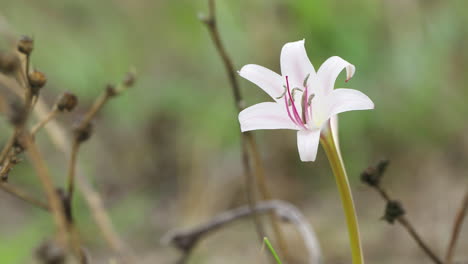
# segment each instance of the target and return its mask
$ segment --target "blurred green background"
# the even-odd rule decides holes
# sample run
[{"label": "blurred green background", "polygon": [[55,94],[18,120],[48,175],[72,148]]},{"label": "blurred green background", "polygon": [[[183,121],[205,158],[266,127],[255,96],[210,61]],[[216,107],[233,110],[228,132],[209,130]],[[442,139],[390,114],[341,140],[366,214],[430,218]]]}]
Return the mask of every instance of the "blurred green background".
[{"label": "blurred green background", "polygon": [[[206,29],[198,20],[198,13],[206,13],[207,3],[201,0],[154,1],[146,0],[62,1],[0,0],[0,31],[3,36],[27,34],[35,38],[33,66],[47,74],[49,82],[42,96],[50,103],[64,90],[72,91],[80,97],[80,107],[72,113],[58,119],[68,126],[85,111],[108,82],[119,82],[130,67],[138,69],[137,86],[109,103],[96,121],[96,134],[81,150],[78,161],[101,194],[118,230],[149,263],[174,263],[178,252],[160,243],[160,238],[168,229],[193,226],[208,220],[216,213],[246,202],[240,155],[239,127],[230,88],[222,65]],[[338,55],[357,66],[357,74],[348,84],[341,75],[336,85],[361,90],[375,102],[376,110],[341,114],[340,119],[340,137],[342,150],[356,199],[366,257],[369,263],[428,263],[426,259],[400,226],[389,226],[380,220],[385,205],[377,195],[359,182],[360,171],[385,156],[393,163],[384,182],[393,195],[404,202],[410,218],[438,254],[442,255],[446,247],[453,216],[467,182],[468,137],[466,120],[468,91],[466,87],[468,64],[468,3],[461,0],[413,0],[407,1],[361,0],[343,1],[217,0],[217,10],[222,38],[238,69],[249,63],[259,64],[279,72],[280,48],[287,42],[304,39],[309,56],[316,68],[328,57]],[[320,149],[316,163],[301,163],[297,155],[295,133],[288,131],[258,131],[257,135],[270,186],[276,198],[288,200],[303,210],[318,233],[327,263],[349,262],[346,230],[338,196],[324,153]],[[0,192],[0,263],[28,263],[35,247],[52,233],[53,227],[50,216]],[[192,263],[257,263],[260,246],[251,221],[244,221],[209,238],[196,249]],[[94,259],[104,261],[110,252],[100,237],[83,200],[79,197],[77,203],[78,226]],[[41,134],[38,140],[59,186],[64,184],[67,158],[57,153],[45,135]],[[42,195],[28,162],[24,162],[12,172],[11,181]],[[247,81],[240,80],[248,106],[269,98],[262,91]],[[300,239],[287,224],[285,230],[299,263],[305,258]],[[10,131],[3,119],[0,124],[0,139],[5,141]],[[459,249],[468,247],[465,230],[461,236]],[[456,259],[467,261],[468,252],[460,249]],[[0,41],[3,49],[9,49],[8,42],[3,37]]]}]

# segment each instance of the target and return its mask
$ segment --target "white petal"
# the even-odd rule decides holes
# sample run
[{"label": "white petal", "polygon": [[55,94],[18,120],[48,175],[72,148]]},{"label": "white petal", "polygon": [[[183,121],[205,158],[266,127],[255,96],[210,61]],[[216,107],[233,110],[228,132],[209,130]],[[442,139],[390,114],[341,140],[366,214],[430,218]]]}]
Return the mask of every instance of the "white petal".
[{"label": "white petal", "polygon": [[304,40],[300,40],[302,41],[291,42],[284,45],[282,49],[280,58],[281,64],[281,72],[283,77],[288,76],[291,88],[296,87],[301,87],[304,81],[308,74],[315,75],[315,70],[308,57],[304,45]]},{"label": "white petal", "polygon": [[314,130],[302,130],[298,131],[297,136],[297,141],[298,149],[301,161],[315,161],[318,149],[320,137],[320,129],[316,129]]},{"label": "white petal", "polygon": [[335,82],[338,76],[343,69],[346,69],[347,74],[346,81],[351,79],[355,72],[355,66],[337,56],[333,56],[328,59],[322,64],[318,70],[317,75],[322,85],[323,92],[326,94],[330,93],[333,90]]},{"label": "white petal", "polygon": [[330,95],[329,100],[330,106],[328,114],[328,118],[339,113],[356,110],[368,110],[374,108],[374,104],[370,98],[366,95],[358,90],[350,89],[346,89],[341,88],[341,89],[334,89]]},{"label": "white petal", "polygon": [[253,130],[266,129],[293,129],[298,130],[297,126],[293,123],[286,113],[286,109],[281,105],[277,103],[269,102],[264,102],[252,106],[245,109],[239,113],[239,120],[241,127],[242,132]]},{"label": "white petal", "polygon": [[244,66],[239,72],[240,76],[250,81],[258,86],[262,89],[274,99],[277,100],[277,97],[281,96],[284,92],[283,84],[284,82],[282,77],[278,74],[264,67],[258,65],[250,64]]}]

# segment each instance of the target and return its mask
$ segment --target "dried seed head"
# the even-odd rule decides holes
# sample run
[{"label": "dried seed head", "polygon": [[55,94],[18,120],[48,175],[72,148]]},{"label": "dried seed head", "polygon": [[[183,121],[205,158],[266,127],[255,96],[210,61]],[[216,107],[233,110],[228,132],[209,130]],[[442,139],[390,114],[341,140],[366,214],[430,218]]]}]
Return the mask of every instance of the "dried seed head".
[{"label": "dried seed head", "polygon": [[21,36],[20,41],[19,39],[17,47],[20,52],[26,55],[30,55],[33,50],[34,46],[34,42],[32,38],[28,36]]},{"label": "dried seed head", "polygon": [[93,127],[91,123],[87,123],[86,126],[82,127],[80,124],[80,122],[78,122],[78,126],[76,127],[75,128],[73,132],[74,134],[75,140],[79,142],[79,143],[83,142],[87,140],[91,137],[93,129]]},{"label": "dried seed head", "polygon": [[20,64],[19,58],[15,54],[8,52],[0,52],[0,71],[1,71],[5,73],[10,73],[15,72],[18,68]]},{"label": "dried seed head", "polygon": [[108,84],[106,87],[106,92],[109,97],[112,97],[118,94],[117,93],[115,86],[111,84]]},{"label": "dried seed head", "polygon": [[66,92],[62,94],[57,101],[56,104],[57,109],[62,112],[66,110],[66,111],[70,112],[75,108],[78,103],[78,99],[77,96],[71,93],[67,92]]},{"label": "dried seed head", "polygon": [[396,219],[405,214],[405,211],[399,201],[388,201],[386,207],[384,215],[382,218],[388,222],[388,223],[393,224]]},{"label": "dried seed head", "polygon": [[41,244],[36,250],[35,254],[39,262],[39,263],[62,264],[66,263],[67,256],[66,249],[61,246],[60,243],[55,242],[57,241],[49,240],[51,241],[46,241],[42,243]]},{"label": "dried seed head", "polygon": [[126,87],[132,87],[134,84],[136,80],[136,74],[133,72],[128,72],[123,82]]},{"label": "dried seed head", "polygon": [[377,168],[376,168],[378,173],[382,176],[385,172],[390,162],[390,161],[385,159],[378,162],[380,163],[377,164]]},{"label": "dried seed head", "polygon": [[29,81],[34,94],[38,94],[36,93],[46,84],[47,80],[45,74],[39,71],[33,70],[35,71],[30,72],[28,78],[29,76]]},{"label": "dried seed head", "polygon": [[370,167],[369,167],[361,173],[361,181],[369,185],[370,186],[378,186],[380,183],[380,175],[378,174],[376,169],[372,166]]},{"label": "dried seed head", "polygon": [[382,160],[375,166],[371,166],[369,167],[361,173],[361,181],[373,187],[379,186],[381,180],[389,164],[389,160]]}]

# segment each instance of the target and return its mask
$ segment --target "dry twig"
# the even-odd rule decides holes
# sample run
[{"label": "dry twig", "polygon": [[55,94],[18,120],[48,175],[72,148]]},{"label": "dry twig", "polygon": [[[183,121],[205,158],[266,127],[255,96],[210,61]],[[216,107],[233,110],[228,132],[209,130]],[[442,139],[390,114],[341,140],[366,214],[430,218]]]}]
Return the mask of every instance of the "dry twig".
[{"label": "dry twig", "polygon": [[376,190],[387,203],[385,212],[384,219],[391,224],[393,224],[395,220],[402,225],[423,251],[434,263],[439,264],[443,263],[441,260],[427,244],[417,232],[414,227],[411,223],[405,216],[405,211],[402,206],[400,202],[391,198],[386,191],[380,184],[380,182],[389,163],[386,159],[382,161],[380,161],[378,165],[369,167],[361,174],[361,180],[368,185]]},{"label": "dry twig", "polygon": [[[255,192],[253,186],[255,182],[252,178],[253,173],[256,177],[256,182],[261,195],[264,200],[271,200],[272,196],[267,186],[265,174],[256,142],[252,132],[243,132],[241,138],[242,142],[241,146],[242,150],[242,156],[244,171],[247,178],[246,180],[249,204],[251,208],[255,208]],[[222,60],[231,85],[236,108],[238,112],[244,109],[245,105],[236,76],[236,72],[231,59],[222,43],[220,34],[218,29],[216,17],[215,0],[208,0],[209,6],[209,15],[206,17],[201,17],[201,19],[208,28],[211,38]],[[288,256],[286,243],[274,211],[270,215],[271,223],[281,251],[286,257]],[[263,241],[265,234],[263,226],[259,218],[254,213],[254,219],[257,231],[260,241]],[[254,174],[252,171],[251,161],[252,161]]]},{"label": "dry twig", "polygon": [[50,210],[48,204],[35,198],[31,196],[26,192],[6,182],[0,182],[0,188],[6,192],[7,192],[16,197],[37,207],[47,211]]},{"label": "dry twig", "polygon": [[462,200],[461,205],[457,212],[454,222],[453,226],[450,240],[448,248],[446,253],[445,260],[445,264],[451,264],[456,247],[457,242],[462,226],[464,220],[468,210],[468,189]]},{"label": "dry twig", "polygon": [[309,255],[309,263],[313,264],[322,263],[322,257],[319,244],[313,228],[309,225],[307,220],[295,206],[286,202],[277,200],[267,201],[259,202],[253,211],[249,206],[244,206],[224,212],[214,217],[208,222],[187,230],[176,230],[168,232],[161,241],[166,244],[171,244],[183,252],[183,254],[178,263],[185,263],[193,249],[198,243],[202,239],[208,235],[223,228],[235,221],[256,213],[267,213],[274,211],[284,220],[293,224],[296,226],[303,239]]}]

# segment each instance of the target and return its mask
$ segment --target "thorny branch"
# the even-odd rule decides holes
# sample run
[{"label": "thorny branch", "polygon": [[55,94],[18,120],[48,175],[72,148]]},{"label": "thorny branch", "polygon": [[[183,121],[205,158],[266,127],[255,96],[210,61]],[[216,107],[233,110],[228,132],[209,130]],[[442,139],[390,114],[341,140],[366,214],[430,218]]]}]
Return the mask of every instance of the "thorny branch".
[{"label": "thorny branch", "polygon": [[[242,158],[247,187],[247,196],[250,207],[253,209],[256,203],[254,185],[255,181],[252,176],[254,173],[256,177],[256,182],[261,195],[264,200],[271,200],[272,196],[267,186],[265,174],[256,142],[254,136],[251,132],[243,132],[241,138]],[[215,4],[215,0],[208,0],[209,8],[209,16],[200,18],[204,23],[208,29],[212,40],[222,60],[231,85],[236,108],[238,112],[242,111],[245,107],[245,105],[237,79],[236,72],[232,60],[228,54],[222,42],[219,30],[217,25]],[[269,214],[272,226],[280,248],[285,257],[288,256],[286,244],[280,227],[277,221],[278,220],[274,212]],[[265,236],[264,228],[259,218],[253,213],[257,233],[261,242]],[[251,163],[253,163],[253,173]]]},{"label": "thorny branch", "polygon": [[464,196],[460,207],[457,212],[454,222],[453,226],[450,240],[448,248],[446,253],[445,260],[445,264],[451,264],[460,232],[464,220],[468,210],[468,190],[467,190]]},{"label": "thorny branch", "polygon": [[387,203],[385,212],[384,219],[391,224],[393,224],[395,220],[402,225],[423,251],[434,263],[439,264],[444,264],[441,260],[427,244],[422,238],[416,231],[414,227],[408,219],[404,216],[405,212],[400,202],[391,198],[386,191],[381,185],[381,180],[384,174],[389,163],[389,160],[382,160],[375,166],[371,166],[366,169],[361,175],[361,180],[368,185],[376,190]]},{"label": "thorny branch", "polygon": [[309,257],[308,263],[322,263],[322,259],[320,247],[314,231],[300,211],[293,205],[283,201],[277,200],[259,202],[253,210],[248,206],[244,206],[224,212],[214,217],[208,222],[187,230],[176,230],[168,232],[163,238],[162,243],[171,244],[183,252],[178,264],[182,264],[186,262],[197,243],[210,234],[237,220],[250,216],[256,213],[268,213],[273,211],[284,220],[293,224],[296,226],[303,239],[307,249]]}]

